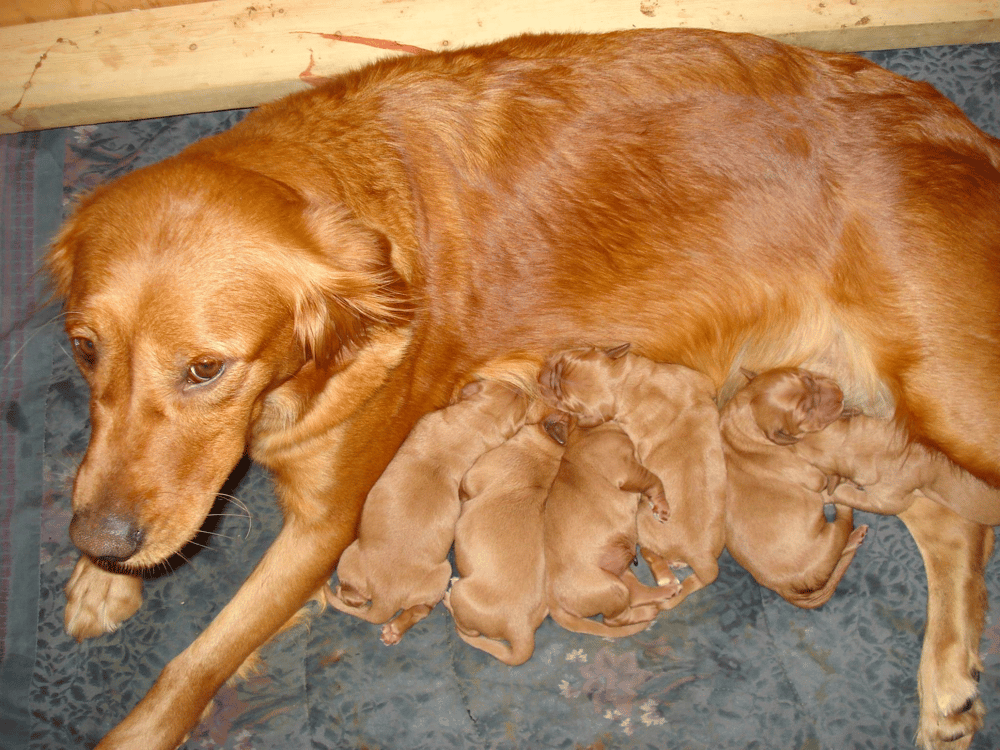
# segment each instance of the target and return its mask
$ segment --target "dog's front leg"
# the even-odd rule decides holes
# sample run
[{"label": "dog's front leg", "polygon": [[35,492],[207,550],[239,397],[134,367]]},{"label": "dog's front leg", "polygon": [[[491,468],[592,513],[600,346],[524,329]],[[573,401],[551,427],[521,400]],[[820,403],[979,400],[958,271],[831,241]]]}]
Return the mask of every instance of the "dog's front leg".
[{"label": "dog's front leg", "polygon": [[992,528],[966,520],[947,508],[917,493],[914,504],[899,515],[915,539],[925,564],[928,592],[927,615],[918,679],[920,711],[916,743],[926,750],[961,749],[969,747],[975,733],[981,726],[985,709],[978,693],[978,683],[982,667],[979,651],[987,604],[984,570],[993,550],[994,533]]},{"label": "dog's front leg", "polygon": [[208,627],[190,646],[167,665],[150,691],[125,719],[97,746],[102,750],[171,750],[181,744],[198,721],[214,694],[251,654],[283,626],[328,579],[342,551],[353,539],[354,519],[348,517],[307,520],[294,516],[289,517],[275,541],[235,596]]},{"label": "dog's front leg", "polygon": [[409,386],[413,372],[400,367],[394,378],[349,419],[308,440],[287,441],[287,448],[273,448],[256,456],[272,470],[285,514],[284,526],[270,548],[230,602],[196,640],[166,666],[150,691],[117,727],[98,746],[99,750],[174,750],[197,723],[215,693],[255,651],[284,626],[315,593],[326,586],[344,550],[354,540],[361,510],[368,492],[418,418],[431,408]]}]

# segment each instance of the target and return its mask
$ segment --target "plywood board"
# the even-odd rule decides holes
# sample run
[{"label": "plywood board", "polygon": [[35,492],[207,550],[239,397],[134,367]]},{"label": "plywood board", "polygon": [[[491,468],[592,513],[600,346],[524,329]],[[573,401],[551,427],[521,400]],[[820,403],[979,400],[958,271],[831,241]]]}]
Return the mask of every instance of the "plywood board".
[{"label": "plywood board", "polygon": [[824,49],[857,50],[1000,40],[1000,0],[544,0],[467,0],[218,0],[211,2],[19,25],[0,29],[0,132],[251,106],[307,86],[320,77],[331,76],[381,55],[412,54],[489,41],[525,31],[598,31],[624,28],[682,26],[751,32]]}]

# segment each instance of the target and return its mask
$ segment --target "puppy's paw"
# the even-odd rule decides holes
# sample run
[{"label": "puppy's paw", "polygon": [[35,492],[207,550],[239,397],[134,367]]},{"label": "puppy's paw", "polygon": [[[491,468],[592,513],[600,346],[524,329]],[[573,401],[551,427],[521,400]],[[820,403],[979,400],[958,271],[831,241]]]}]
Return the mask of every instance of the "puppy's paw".
[{"label": "puppy's paw", "polygon": [[132,616],[142,604],[142,581],[139,577],[109,572],[97,566],[87,556],[81,556],[65,589],[67,599],[64,622],[66,631],[78,641],[114,631],[125,620]]},{"label": "puppy's paw", "polygon": [[961,661],[962,665],[956,669],[948,669],[948,663],[943,660],[927,669],[922,663],[919,682],[920,694],[920,714],[916,741],[918,746],[924,750],[964,750],[971,745],[975,732],[982,727],[985,707],[979,696],[978,684],[982,667],[979,657],[964,658],[960,655],[952,662]]},{"label": "puppy's paw", "polygon": [[405,630],[402,632],[396,627],[394,622],[390,621],[382,626],[380,637],[383,643],[388,646],[399,644]]},{"label": "puppy's paw", "polygon": [[662,523],[668,521],[670,517],[670,506],[665,496],[660,494],[647,497],[648,502],[655,518]]},{"label": "puppy's paw", "polygon": [[848,538],[845,546],[844,553],[852,552],[858,548],[865,539],[869,529],[868,525],[861,525],[854,529]]}]

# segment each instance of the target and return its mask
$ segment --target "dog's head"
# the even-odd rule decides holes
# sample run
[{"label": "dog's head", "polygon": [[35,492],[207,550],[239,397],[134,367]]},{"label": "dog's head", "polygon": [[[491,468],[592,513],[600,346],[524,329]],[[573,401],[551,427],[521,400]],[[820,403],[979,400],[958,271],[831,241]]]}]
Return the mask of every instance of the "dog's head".
[{"label": "dog's head", "polygon": [[611,349],[586,348],[567,350],[553,355],[544,366],[539,376],[540,392],[543,398],[556,408],[576,416],[581,427],[591,427],[614,418],[617,411],[617,399],[619,386],[628,368],[627,353],[630,345],[625,344]]},{"label": "dog's head", "polygon": [[334,369],[361,347],[373,326],[395,325],[405,316],[403,283],[391,271],[387,242],[337,209],[313,205],[290,187],[255,172],[203,159],[181,156],[127,176],[85,197],[56,239],[46,261],[56,293],[65,300],[66,329],[76,361],[91,389],[91,439],[74,484],[71,538],[90,557],[137,567],[156,564],[180,549],[200,528],[223,482],[241,457],[258,419],[281,420],[268,396],[293,377]]},{"label": "dog's head", "polygon": [[842,390],[833,379],[799,368],[781,368],[760,374],[744,373],[751,379],[746,388],[750,397],[749,402],[756,423],[770,441],[780,445],[789,445],[798,442],[804,434],[821,430],[842,416],[844,409],[844,398]]}]

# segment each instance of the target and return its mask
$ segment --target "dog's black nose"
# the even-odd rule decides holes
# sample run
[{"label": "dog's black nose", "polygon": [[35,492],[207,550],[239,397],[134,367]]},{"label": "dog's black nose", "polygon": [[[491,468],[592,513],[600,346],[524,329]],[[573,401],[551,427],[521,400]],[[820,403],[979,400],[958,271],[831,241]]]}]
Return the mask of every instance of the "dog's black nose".
[{"label": "dog's black nose", "polygon": [[69,531],[71,540],[82,552],[97,561],[119,563],[129,559],[139,551],[144,539],[144,532],[134,520],[116,514],[100,515],[83,511],[74,514]]}]

